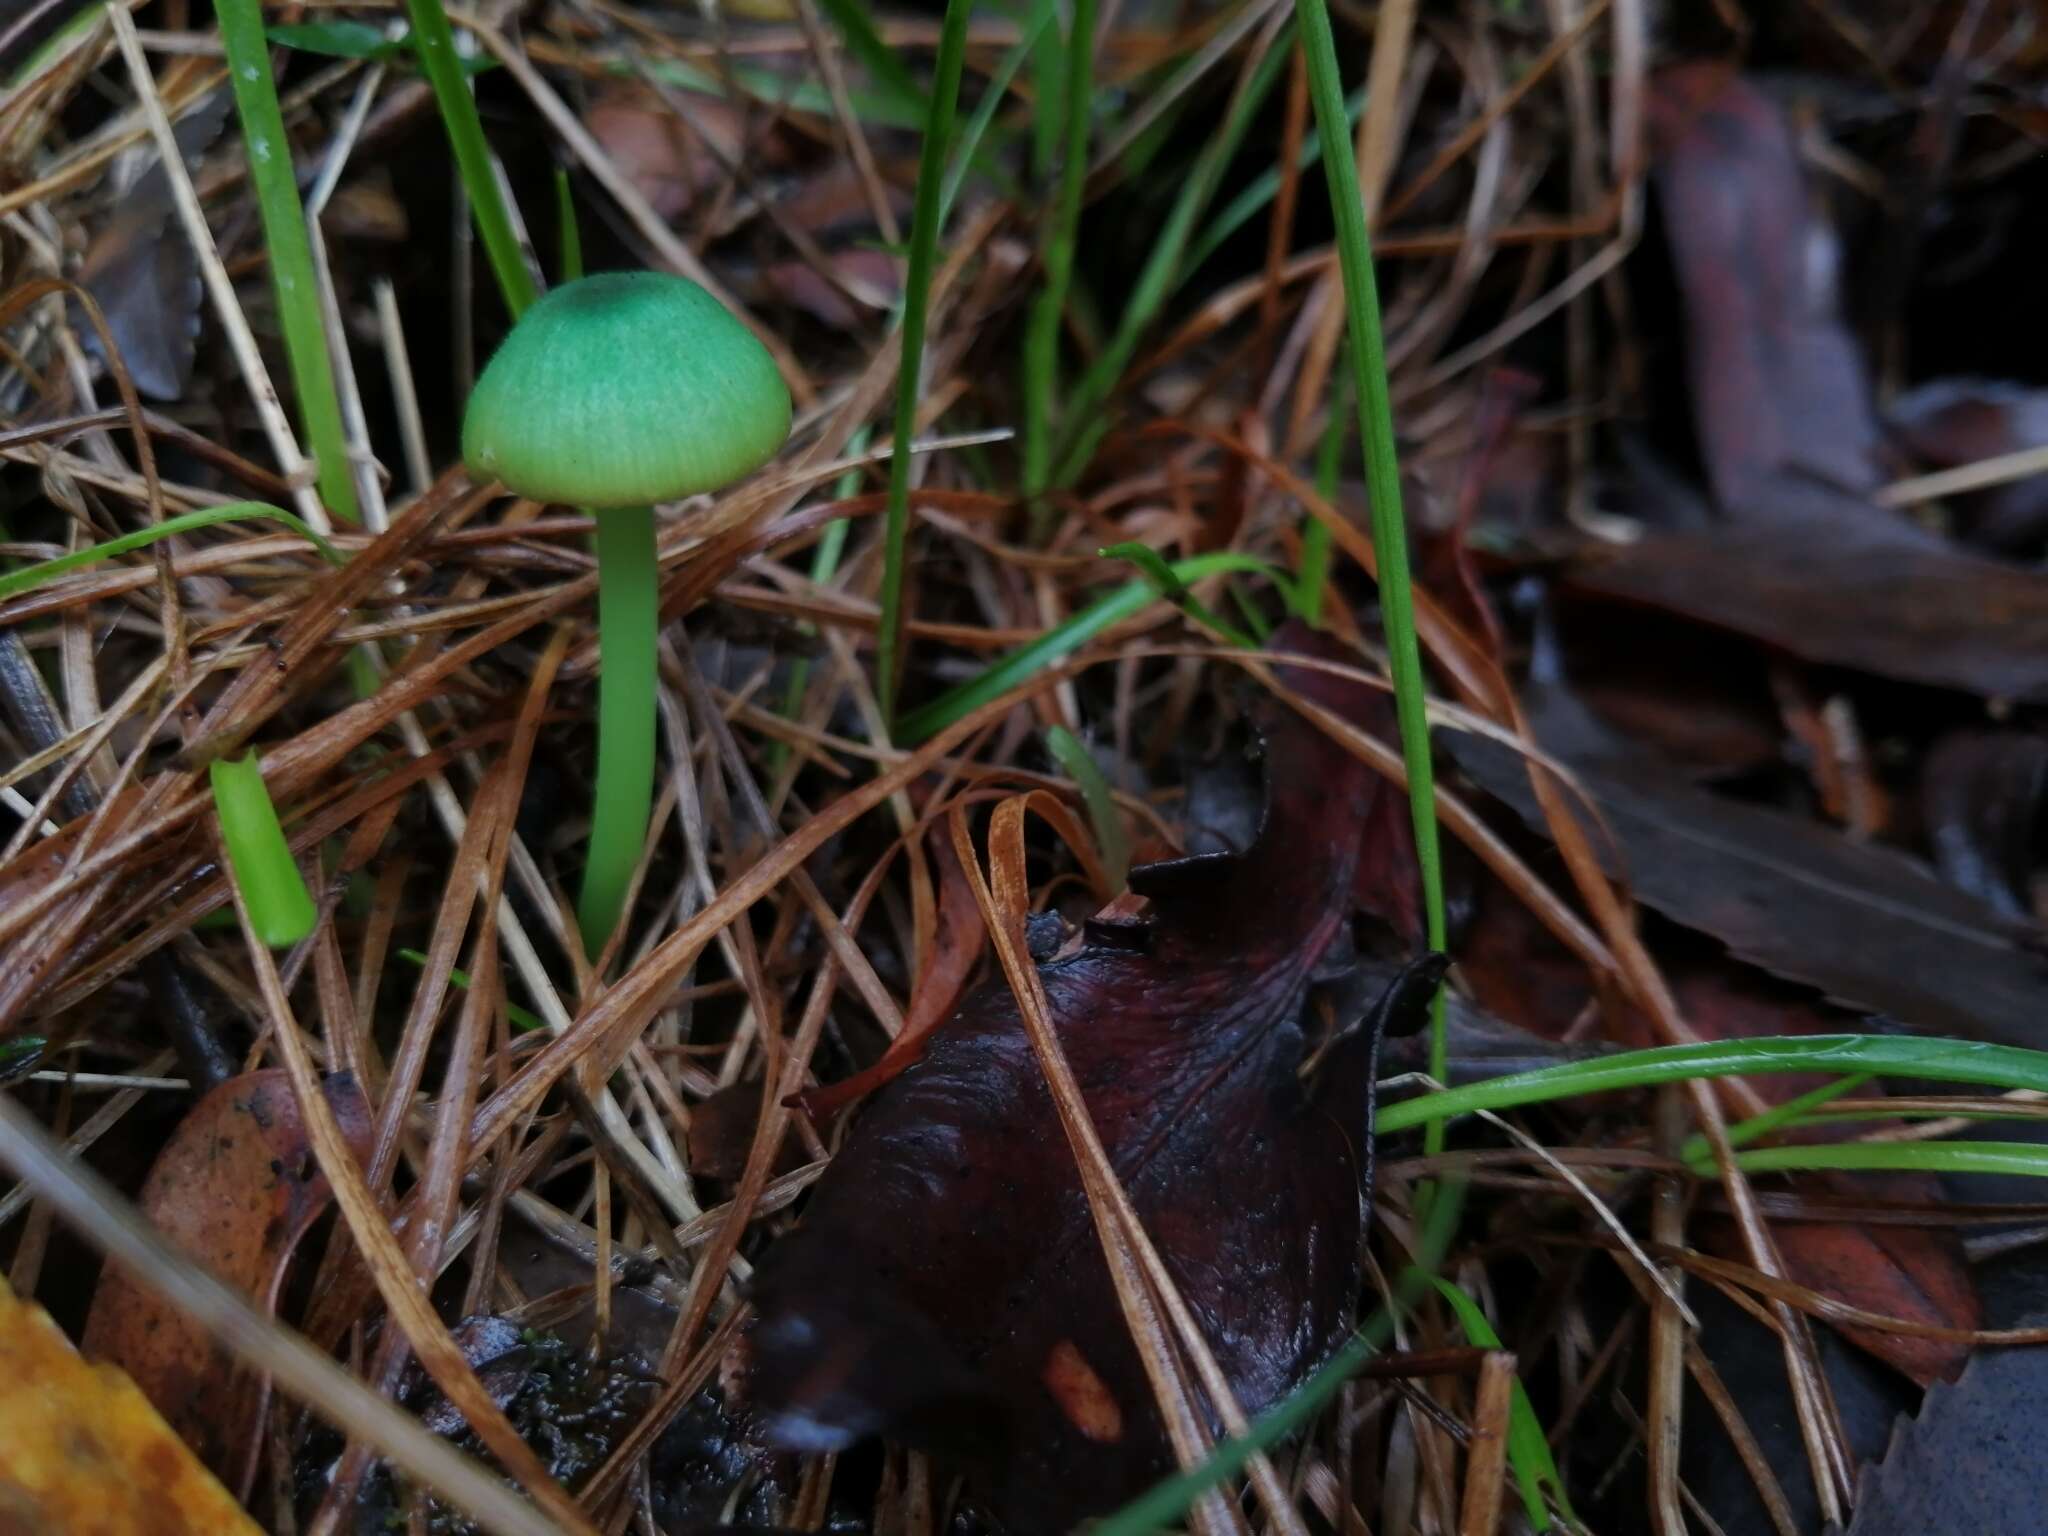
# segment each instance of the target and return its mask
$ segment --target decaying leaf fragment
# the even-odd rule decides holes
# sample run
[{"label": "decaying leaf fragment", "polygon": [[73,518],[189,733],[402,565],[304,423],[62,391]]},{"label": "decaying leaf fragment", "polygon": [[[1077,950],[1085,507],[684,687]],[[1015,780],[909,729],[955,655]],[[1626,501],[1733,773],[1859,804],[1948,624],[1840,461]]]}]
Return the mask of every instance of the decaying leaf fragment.
[{"label": "decaying leaf fragment", "polygon": [[[140,1207],[158,1230],[224,1279],[272,1310],[293,1249],[330,1202],[329,1184],[317,1166],[289,1078],[281,1068],[242,1074],[220,1085],[193,1107],[161,1151],[141,1190]],[[101,1277],[81,1343],[87,1356],[124,1369],[210,1468],[239,1486],[250,1477],[263,1388],[206,1329],[120,1267],[111,1265]],[[338,1073],[326,1082],[327,1098],[360,1157],[368,1156],[369,1107],[352,1078]]]},{"label": "decaying leaf fragment", "polygon": [[[1263,741],[1268,803],[1258,840],[1243,854],[1205,855],[1133,870],[1130,886],[1149,903],[1137,917],[1095,918],[1038,969],[1062,1045],[1117,1174],[1247,1412],[1272,1406],[1324,1359],[1350,1326],[1361,1283],[1361,1149],[1368,1147],[1371,1047],[1382,1027],[1416,1023],[1442,969],[1436,956],[1410,967],[1305,1084],[1302,1002],[1318,963],[1348,926],[1362,833],[1376,797],[1393,791],[1314,726],[1264,695],[1252,710]],[[936,1451],[967,1468],[986,1510],[1013,1532],[1058,1532],[1123,1500],[1174,1467],[1139,1357],[1128,1335],[1070,1150],[1008,986],[1000,978],[969,995],[918,1062],[872,1098],[847,1146],[817,1187],[799,1230],[768,1252],[757,1272],[751,1401],[763,1435],[787,1447],[826,1451],[878,1433]],[[1280,666],[1281,682],[1329,710],[1358,719],[1376,704],[1367,688],[1318,672]],[[1292,624],[1275,636],[1274,650],[1337,656],[1329,643]]]},{"label": "decaying leaf fragment", "polygon": [[0,1530],[103,1536],[183,1536],[258,1536],[258,1528],[162,1420],[136,1385],[118,1370],[85,1362],[42,1308],[18,1299],[0,1279],[0,1461]]}]

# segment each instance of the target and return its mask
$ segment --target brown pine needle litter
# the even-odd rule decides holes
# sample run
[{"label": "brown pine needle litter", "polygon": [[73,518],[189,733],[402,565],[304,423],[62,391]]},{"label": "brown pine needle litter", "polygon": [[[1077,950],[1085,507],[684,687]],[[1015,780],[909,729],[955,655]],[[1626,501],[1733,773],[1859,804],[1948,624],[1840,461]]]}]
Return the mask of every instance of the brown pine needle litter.
[{"label": "brown pine needle litter", "polygon": [[[1291,4],[986,6],[967,18],[912,420],[894,420],[921,138],[943,36],[937,12],[784,0],[681,9],[620,0],[485,0],[448,17],[529,276],[653,268],[700,283],[766,344],[795,408],[781,454],[735,486],[659,508],[655,811],[618,928],[589,955],[573,912],[588,843],[599,648],[590,516],[513,497],[460,464],[463,404],[510,323],[409,28],[423,0],[264,9],[286,146],[309,217],[316,294],[276,289],[214,17],[184,0],[34,1],[0,25],[0,1083],[0,1279],[83,1337],[103,1260],[164,1294],[236,1403],[218,1475],[263,1529],[982,1531],[977,1462],[875,1407],[889,1443],[759,1445],[746,1396],[754,1269],[799,1222],[863,1111],[963,1007],[1010,1007],[1064,1133],[1016,1155],[1079,1180],[1074,1216],[1130,1335],[1127,1364],[1058,1353],[1045,1379],[1084,1436],[1157,1414],[1172,1474],[1257,1443],[1166,1516],[1202,1533],[1711,1528],[1735,1507],[1786,1533],[1852,1517],[1863,1445],[1841,1403],[1840,1339],[1885,1362],[1889,1413],[1987,1339],[2039,1343],[2041,1320],[1990,1315],[1964,1258],[2025,1251],[2039,1206],[1950,1206],[1928,1164],[1749,1174],[1744,1154],[1820,1143],[1941,1152],[1986,1111],[1969,1089],[1887,1097],[1861,1077],[1723,1076],[1468,1117],[1441,1154],[1404,1135],[1382,1147],[1355,1311],[1381,1351],[1284,1435],[1257,1431],[1298,1385],[1232,1380],[1181,1267],[1200,1233],[1140,1219],[1152,1153],[1099,1135],[1040,971],[1132,937],[1185,891],[1142,866],[1249,845],[1263,806],[1245,746],[1263,702],[1404,793],[1393,715],[1336,715],[1296,685],[1310,672],[1382,698],[1375,551],[1343,363],[1346,310]],[[1624,725],[1834,838],[1915,846],[1899,785],[1938,732],[1888,695],[1682,606],[1588,619],[1557,596],[1706,482],[1727,502],[1737,388],[1663,242],[1707,238],[1651,173],[1705,116],[1777,174],[1891,188],[1872,124],[1926,126],[1884,218],[2008,173],[2037,125],[2001,93],[2039,48],[1986,42],[2000,7],[1965,6],[1933,42],[1882,44],[1832,7],[1761,31],[1729,0],[1656,35],[1644,0],[1432,6],[1335,7],[1351,147],[1374,244],[1448,846],[1453,1082],[1728,1036],[1843,1034],[1883,1000],[1792,988],[1630,897],[1626,839],[1585,788],[1610,740],[1557,735],[1559,698]],[[290,1086],[304,1133],[276,1189],[219,1214],[219,1252],[303,1197],[261,1285],[226,1287],[156,1233],[193,1227],[150,1166],[201,1097],[258,1070]],[[1406,814],[1366,814],[1345,933],[1287,997],[1307,1105],[1327,1064],[1423,933]],[[1850,486],[1785,448],[1778,493],[1920,509],[1911,541],[2022,515],[2040,444],[1941,433],[1921,417]],[[318,915],[310,938],[273,951],[225,860],[207,769],[252,751]],[[319,317],[359,522],[327,505],[283,343],[290,304]],[[1841,88],[1776,106],[1721,60],[1750,45]],[[883,596],[890,465],[910,450],[902,607]],[[1485,790],[1450,738],[1516,754],[1521,820]],[[1307,612],[1337,649],[1288,673],[1258,643]],[[1655,477],[1673,405],[1690,390],[1704,464]],[[1836,311],[1744,318],[1792,351]],[[2037,737],[1968,782],[2017,796]],[[1427,1054],[1390,1040],[1381,1074],[1425,1092]],[[1789,1138],[1748,1122],[1824,1085]],[[2045,1111],[2023,1087],[1999,1106],[2016,1142]],[[819,1339],[818,1424],[831,1419],[835,1338]],[[1227,1191],[1252,1138],[1217,1146],[1209,1173]],[[1895,371],[1909,320],[1868,322]],[[1444,1253],[1429,1250],[1446,1198],[1466,1202]],[[877,694],[877,648],[893,624],[898,672]]]}]

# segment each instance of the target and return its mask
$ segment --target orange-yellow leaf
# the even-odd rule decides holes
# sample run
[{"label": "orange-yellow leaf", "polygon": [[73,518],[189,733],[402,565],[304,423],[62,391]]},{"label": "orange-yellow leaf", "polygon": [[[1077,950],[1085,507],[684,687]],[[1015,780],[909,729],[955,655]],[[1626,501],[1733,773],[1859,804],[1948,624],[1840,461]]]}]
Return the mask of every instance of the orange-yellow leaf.
[{"label": "orange-yellow leaf", "polygon": [[134,1383],[118,1370],[85,1362],[39,1305],[23,1302],[0,1280],[0,1445],[0,1531],[64,1532],[74,1536],[260,1536],[259,1529],[165,1423]]}]

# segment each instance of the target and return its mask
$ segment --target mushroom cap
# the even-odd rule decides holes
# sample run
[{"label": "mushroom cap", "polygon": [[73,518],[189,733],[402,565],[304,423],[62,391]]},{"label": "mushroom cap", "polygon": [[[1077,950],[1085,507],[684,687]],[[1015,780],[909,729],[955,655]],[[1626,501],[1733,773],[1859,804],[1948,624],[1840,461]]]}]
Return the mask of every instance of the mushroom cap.
[{"label": "mushroom cap", "polygon": [[774,455],[787,436],[792,415],[789,393],[768,351],[744,325],[698,284],[666,273],[635,272],[592,275],[553,289],[523,314],[479,377],[465,414],[462,455],[473,473],[498,479],[515,493],[542,501],[596,508],[644,505],[717,489],[754,470]]}]

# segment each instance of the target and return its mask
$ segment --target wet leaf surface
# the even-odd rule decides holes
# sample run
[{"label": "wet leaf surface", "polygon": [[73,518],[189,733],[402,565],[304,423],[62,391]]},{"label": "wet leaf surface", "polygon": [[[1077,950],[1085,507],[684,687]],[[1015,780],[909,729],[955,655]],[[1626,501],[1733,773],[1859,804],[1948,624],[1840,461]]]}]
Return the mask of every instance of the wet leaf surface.
[{"label": "wet leaf surface", "polygon": [[2015,701],[2048,699],[2048,575],[1964,552],[1902,523],[1869,520],[1861,503],[1846,504],[1838,494],[1808,487],[1779,496],[1778,506],[1792,514],[1775,526],[1649,536],[1632,545],[1591,554],[1567,574],[1567,585],[1575,593],[1651,607],[1737,634],[1811,663],[1847,668],[1885,678]]},{"label": "wet leaf surface", "polygon": [[20,1301],[0,1279],[0,1498],[0,1530],[25,1533],[91,1533],[106,1536],[255,1536],[259,1529],[183,1443],[132,1381],[115,1367],[87,1363],[40,1307]]},{"label": "wet leaf surface", "polygon": [[[141,1211],[172,1242],[267,1309],[274,1308],[293,1248],[329,1203],[328,1181],[319,1173],[289,1080],[282,1068],[246,1074],[223,1084],[194,1106],[155,1160],[140,1196]],[[207,1464],[232,1482],[243,1477],[260,1405],[259,1386],[206,1331],[119,1268],[109,1268],[99,1282],[81,1341],[87,1357],[124,1369]],[[358,1155],[368,1155],[369,1110],[352,1079],[337,1075],[326,1080],[329,1102]]]},{"label": "wet leaf surface", "polygon": [[[1900,1420],[1882,1460],[1863,1474],[1848,1536],[1922,1536],[1928,1532],[2019,1532],[2038,1529],[2041,1512],[2048,1504],[2048,1464],[2039,1456],[2041,1403],[2048,1400],[2048,1352],[2038,1348],[1982,1350],[1952,1387],[1943,1383],[1930,1389],[1916,1417]],[[2037,1326],[2044,1320],[2038,1314],[2026,1321]]]},{"label": "wet leaf surface", "polygon": [[[756,1275],[751,1400],[767,1438],[793,1448],[826,1451],[878,1433],[943,1453],[969,1468],[986,1507],[1014,1532],[1055,1531],[1116,1505],[1173,1465],[1096,1238],[1075,1166],[1008,987],[999,981],[973,992],[916,1064],[874,1097],[793,1234],[767,1253]],[[1248,1412],[1271,1406],[1324,1357],[1348,1328],[1360,1283],[1360,1149],[1367,1134],[1368,1031],[1333,1052],[1320,1081],[1303,1086],[1300,1005],[1312,971],[1346,923],[1363,827],[1384,784],[1308,723],[1263,697],[1253,708],[1264,742],[1267,806],[1260,837],[1242,856],[1205,854],[1131,872],[1150,909],[1136,922],[1093,923],[1039,970],[1061,1040],[1116,1170]],[[1362,714],[1364,690],[1321,674],[1288,673],[1286,682],[1340,714]],[[1395,983],[1381,1012],[1413,1025],[1428,986]],[[1299,631],[1282,631],[1275,648],[1315,644]]]},{"label": "wet leaf surface", "polygon": [[[1813,986],[1832,999],[1931,1032],[2017,1045],[2043,1045],[2048,963],[2035,930],[2002,916],[1890,850],[1859,843],[1807,820],[1696,789],[1653,765],[1586,746],[1600,737],[1575,701],[1550,688],[1530,691],[1529,708],[1539,741],[1566,743],[1561,754],[1599,807],[1619,846],[1595,842],[1609,874],[1624,877],[1641,900],[1677,922],[1721,941],[1737,956],[1782,977]],[[1519,756],[1490,741],[1460,734],[1446,737],[1459,766],[1538,831],[1543,827]]]}]

